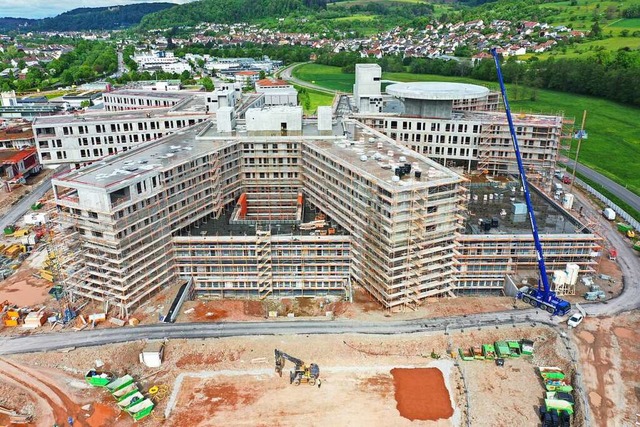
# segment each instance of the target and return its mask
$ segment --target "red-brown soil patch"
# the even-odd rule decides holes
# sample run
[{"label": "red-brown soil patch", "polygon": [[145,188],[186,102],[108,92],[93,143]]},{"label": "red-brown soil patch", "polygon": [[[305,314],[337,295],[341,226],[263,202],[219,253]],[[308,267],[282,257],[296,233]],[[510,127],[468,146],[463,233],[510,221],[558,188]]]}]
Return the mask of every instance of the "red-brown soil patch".
[{"label": "red-brown soil patch", "polygon": [[244,406],[248,406],[255,402],[258,395],[254,389],[240,389],[232,383],[218,383],[207,381],[193,389],[188,398],[192,410],[181,412],[174,421],[182,425],[187,426],[196,425],[206,419],[210,419],[219,411],[231,411],[237,409],[240,405]]},{"label": "red-brown soil patch", "polygon": [[384,374],[379,374],[372,377],[366,379],[359,384],[359,388],[364,391],[370,393],[375,393],[379,395],[384,398],[390,397],[394,386],[393,379],[391,376]]},{"label": "red-brown soil patch", "polygon": [[113,421],[120,413],[114,405],[110,405],[102,403],[95,403],[93,406],[94,411],[90,417],[86,420],[89,426],[90,427],[109,427],[113,425]]},{"label": "red-brown soil patch", "polygon": [[204,354],[198,354],[194,353],[183,356],[176,362],[176,368],[183,368],[188,366],[207,365],[214,365],[222,362],[223,361],[238,361],[244,349],[240,351],[222,351],[214,353]]},{"label": "red-brown soil patch", "polygon": [[395,368],[390,371],[394,379],[395,395],[398,410],[401,416],[410,420],[431,420],[446,419],[454,415],[450,397],[444,381],[443,373],[438,368],[423,368],[407,369]]}]

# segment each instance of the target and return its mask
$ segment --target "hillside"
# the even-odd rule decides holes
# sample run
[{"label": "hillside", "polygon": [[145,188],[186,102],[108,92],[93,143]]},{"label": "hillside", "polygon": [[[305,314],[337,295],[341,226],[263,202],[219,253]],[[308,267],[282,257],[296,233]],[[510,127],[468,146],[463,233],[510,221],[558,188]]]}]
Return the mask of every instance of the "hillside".
[{"label": "hillside", "polygon": [[32,19],[22,18],[0,17],[0,31],[10,31],[19,29],[21,27],[28,27],[39,21]]},{"label": "hillside", "polygon": [[14,30],[43,31],[69,31],[92,30],[109,30],[129,27],[138,24],[145,15],[167,9],[176,5],[172,3],[142,3],[138,4],[93,8],[77,8],[51,18],[37,19],[7,18],[0,18],[0,33]]},{"label": "hillside", "polygon": [[258,19],[284,17],[294,12],[309,13],[326,7],[327,0],[201,0],[176,6],[170,9],[146,16],[141,23],[142,29],[159,28],[166,28],[176,26],[192,26],[202,22],[230,23],[254,21]]}]

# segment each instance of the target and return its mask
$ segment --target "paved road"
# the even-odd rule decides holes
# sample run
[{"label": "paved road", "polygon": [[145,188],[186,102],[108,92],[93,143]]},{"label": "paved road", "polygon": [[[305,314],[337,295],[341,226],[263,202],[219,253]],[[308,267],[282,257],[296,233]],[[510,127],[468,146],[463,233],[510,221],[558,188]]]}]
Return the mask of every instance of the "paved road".
[{"label": "paved road", "polygon": [[279,77],[284,80],[288,81],[299,86],[314,90],[316,91],[334,95],[338,93],[338,91],[332,90],[326,88],[295,77],[292,74],[293,69],[305,63],[296,63],[288,66],[279,72]]},{"label": "paved road", "polygon": [[[595,182],[604,186],[609,191],[625,202],[639,212],[640,212],[640,197],[626,188],[603,175],[579,163],[575,170]],[[569,172],[572,172],[575,161],[562,157],[561,161],[567,165]]]},{"label": "paved road", "polygon": [[[51,189],[51,178],[49,177],[40,182],[37,186],[30,189],[30,193],[23,197],[19,202],[14,205],[8,213],[0,217],[0,229],[4,229],[6,226],[14,224],[29,210],[31,206],[44,196],[45,193]],[[54,174],[61,172],[67,166],[62,166],[55,170]]]},{"label": "paved road", "polygon": [[434,331],[475,328],[500,324],[541,322],[554,324],[546,312],[529,309],[524,310],[496,313],[487,313],[471,316],[462,316],[449,318],[421,319],[405,321],[366,322],[346,320],[327,321],[323,320],[314,321],[302,320],[291,321],[281,320],[258,322],[241,322],[156,324],[133,327],[87,330],[79,332],[45,333],[28,336],[7,337],[0,339],[0,355],[53,350],[74,347],[81,347],[148,339],[216,338],[238,336],[308,334],[399,334]]}]

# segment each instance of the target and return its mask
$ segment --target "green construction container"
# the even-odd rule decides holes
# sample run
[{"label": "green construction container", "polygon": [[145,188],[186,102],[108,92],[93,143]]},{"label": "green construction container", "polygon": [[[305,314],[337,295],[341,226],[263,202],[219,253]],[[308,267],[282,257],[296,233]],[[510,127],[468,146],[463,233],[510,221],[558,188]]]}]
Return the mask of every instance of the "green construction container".
[{"label": "green construction container", "polygon": [[125,409],[139,401],[144,400],[144,396],[142,394],[139,390],[135,390],[130,393],[129,393],[117,402],[117,405],[121,408]]},{"label": "green construction container", "polygon": [[495,349],[498,357],[503,358],[507,357],[511,357],[511,352],[509,347],[506,341],[496,341],[494,344]]},{"label": "green construction container", "polygon": [[486,359],[494,359],[496,358],[496,354],[494,346],[491,344],[483,344],[482,347],[482,351],[485,358]]},{"label": "green construction container", "polygon": [[547,410],[556,409],[554,410],[567,412],[570,415],[574,413],[574,409],[570,402],[564,400],[552,399],[545,399],[545,405]]},{"label": "green construction container", "polygon": [[475,360],[474,359],[472,352],[469,350],[464,350],[461,348],[459,348],[458,351],[460,356],[462,360],[469,361]]},{"label": "green construction container", "polygon": [[5,235],[9,235],[14,233],[15,229],[13,226],[8,226],[4,228],[4,233]]},{"label": "green construction container", "polygon": [[619,231],[625,233],[628,231],[633,229],[634,228],[630,225],[622,223],[617,223],[618,232]]},{"label": "green construction container", "polygon": [[485,358],[481,347],[477,346],[473,346],[470,350],[472,352],[474,359],[479,360],[484,360]]},{"label": "green construction container", "polygon": [[129,395],[134,392],[138,391],[138,387],[136,383],[134,382],[132,383],[113,392],[112,391],[112,396],[118,401],[119,401],[125,396]]},{"label": "green construction container", "polygon": [[634,244],[633,249],[637,251],[640,251],[640,240],[638,241]]},{"label": "green construction container", "polygon": [[113,380],[113,375],[109,373],[105,372],[95,371],[97,370],[91,370],[85,375],[85,379],[87,383],[95,387],[104,387],[108,384]]},{"label": "green construction container", "polygon": [[132,384],[134,381],[133,377],[127,374],[128,375],[126,375],[115,380],[106,385],[106,387],[112,394],[117,391]]},{"label": "green construction container", "polygon": [[141,401],[137,401],[130,406],[126,408],[126,411],[133,417],[135,421],[142,419],[151,414],[152,410],[153,410],[154,406],[153,402],[149,399],[145,399]]},{"label": "green construction container", "polygon": [[38,202],[30,206],[33,211],[36,211],[42,208],[42,203]]},{"label": "green construction container", "polygon": [[523,355],[532,355],[534,351],[534,342],[530,340],[522,339],[520,342],[521,351]]},{"label": "green construction container", "polygon": [[520,343],[518,341],[511,340],[507,341],[507,343],[508,348],[509,346],[510,357],[520,357],[521,353]]}]

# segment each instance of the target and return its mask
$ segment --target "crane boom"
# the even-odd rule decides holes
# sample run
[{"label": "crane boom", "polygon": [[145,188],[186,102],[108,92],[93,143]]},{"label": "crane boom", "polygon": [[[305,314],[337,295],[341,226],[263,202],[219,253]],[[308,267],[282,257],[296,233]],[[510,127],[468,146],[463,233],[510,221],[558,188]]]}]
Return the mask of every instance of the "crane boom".
[{"label": "crane boom", "polygon": [[568,302],[558,298],[550,288],[541,244],[525,171],[514,126],[506,91],[500,65],[499,56],[496,49],[492,47],[491,51],[495,64],[506,113],[510,133],[516,157],[519,173],[523,188],[531,229],[533,236],[539,273],[538,287],[537,292],[528,292],[526,298],[523,296],[523,292],[519,292],[518,297],[529,302],[533,305],[541,307],[554,314],[559,314],[564,315],[572,308]]},{"label": "crane boom", "polygon": [[[499,61],[499,57],[495,48],[490,49],[496,65],[499,82],[507,117],[509,128],[518,166],[520,178],[522,183],[532,232],[533,235],[540,278],[538,285],[539,290],[543,291],[546,298],[550,291],[543,254],[533,207],[531,200],[525,171],[521,156],[508,100]],[[540,289],[540,284],[543,284],[543,289]]]}]

